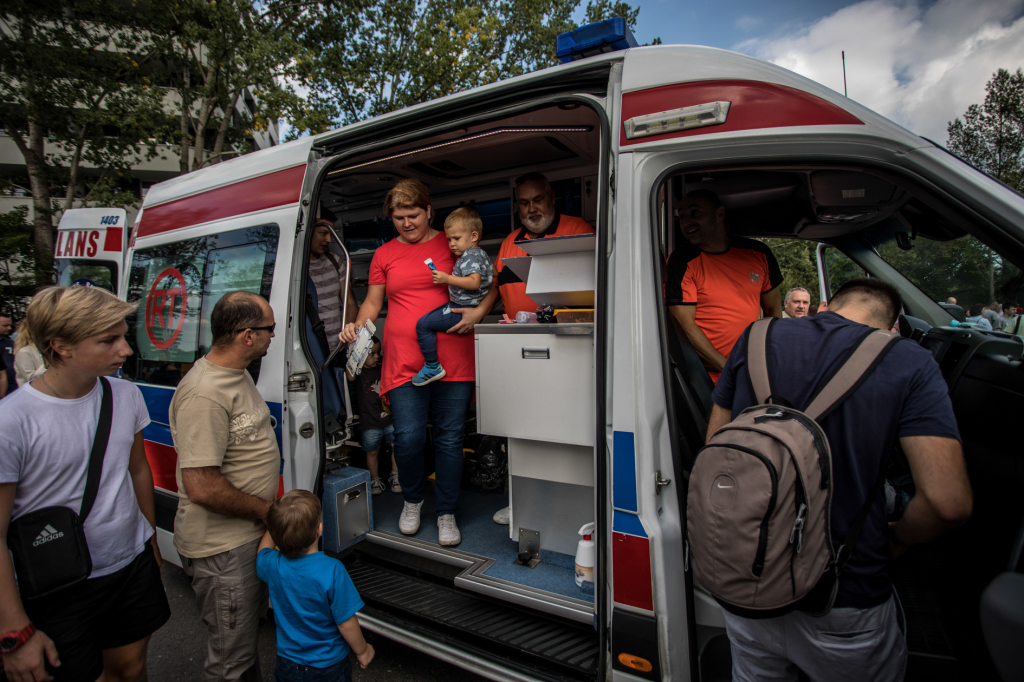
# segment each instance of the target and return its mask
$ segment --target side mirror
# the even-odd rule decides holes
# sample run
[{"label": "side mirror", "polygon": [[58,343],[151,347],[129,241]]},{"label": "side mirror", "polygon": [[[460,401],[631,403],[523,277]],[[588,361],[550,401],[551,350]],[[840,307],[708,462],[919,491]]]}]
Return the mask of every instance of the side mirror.
[{"label": "side mirror", "polygon": [[966,315],[962,307],[958,305],[943,303],[939,303],[939,305],[955,319],[960,322],[966,322]]}]

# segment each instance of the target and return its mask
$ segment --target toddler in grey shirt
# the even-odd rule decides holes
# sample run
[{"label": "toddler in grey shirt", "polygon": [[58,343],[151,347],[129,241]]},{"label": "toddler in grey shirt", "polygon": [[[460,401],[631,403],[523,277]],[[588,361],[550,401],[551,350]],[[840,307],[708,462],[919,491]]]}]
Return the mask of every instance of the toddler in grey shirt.
[{"label": "toddler in grey shirt", "polygon": [[416,326],[417,339],[425,360],[424,366],[412,380],[414,386],[426,385],[445,376],[445,371],[438,361],[436,333],[446,331],[460,322],[462,318],[461,314],[453,312],[453,308],[475,307],[486,297],[493,277],[492,263],[486,253],[478,246],[483,230],[482,222],[478,213],[474,209],[464,207],[455,210],[445,221],[444,229],[451,251],[459,257],[452,269],[451,275],[437,270],[431,262],[425,263],[431,268],[434,284],[448,284],[450,301],[421,317]]}]

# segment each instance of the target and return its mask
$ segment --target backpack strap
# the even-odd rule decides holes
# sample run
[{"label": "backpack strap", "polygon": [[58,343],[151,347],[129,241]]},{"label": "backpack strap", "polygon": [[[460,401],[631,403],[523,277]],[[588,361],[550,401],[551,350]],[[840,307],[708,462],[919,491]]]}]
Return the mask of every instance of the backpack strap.
[{"label": "backpack strap", "polygon": [[102,391],[101,406],[98,422],[88,465],[86,485],[79,517],[83,526],[91,510],[97,496],[102,470],[102,464],[107,447],[111,430],[112,420],[112,393],[109,381],[104,377],[100,377]]},{"label": "backpack strap", "polygon": [[830,414],[862,384],[884,357],[887,352],[902,338],[898,335],[885,330],[875,330],[866,334],[854,351],[830,379],[818,392],[803,411],[809,417],[819,422]]},{"label": "backpack strap", "polygon": [[325,255],[331,263],[335,269],[339,277],[341,276],[340,269],[340,262],[337,257],[329,251],[325,251]]},{"label": "backpack strap", "polygon": [[757,320],[750,326],[747,343],[747,369],[757,404],[767,403],[772,394],[772,387],[768,346],[770,339],[770,328],[776,318],[768,317]]}]

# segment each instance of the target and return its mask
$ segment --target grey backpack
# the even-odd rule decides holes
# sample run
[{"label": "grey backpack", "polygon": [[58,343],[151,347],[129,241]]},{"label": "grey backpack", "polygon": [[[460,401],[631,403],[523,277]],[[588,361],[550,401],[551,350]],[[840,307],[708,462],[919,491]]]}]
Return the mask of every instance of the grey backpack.
[{"label": "grey backpack", "polygon": [[900,337],[890,332],[877,330],[867,333],[849,357],[802,410],[777,403],[785,399],[773,393],[770,362],[771,332],[775,317],[755,321],[748,334],[747,367],[758,404],[748,408],[713,435],[708,444],[699,452],[689,479],[687,510],[687,553],[697,580],[731,613],[752,618],[775,617],[796,609],[819,615],[829,612],[834,602],[840,573],[854,548],[868,512],[885,480],[881,472],[842,545],[834,549],[830,535],[830,512],[832,495],[831,456],[829,444],[819,424],[861,385]]}]

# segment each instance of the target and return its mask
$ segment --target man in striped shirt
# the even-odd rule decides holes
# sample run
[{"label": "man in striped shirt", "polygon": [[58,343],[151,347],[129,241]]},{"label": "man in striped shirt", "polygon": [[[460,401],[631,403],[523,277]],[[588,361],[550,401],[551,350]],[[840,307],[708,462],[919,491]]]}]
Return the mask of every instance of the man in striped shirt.
[{"label": "man in striped shirt", "polygon": [[332,240],[333,221],[326,217],[322,217],[316,221],[311,244],[309,274],[316,290],[318,314],[324,326],[324,332],[331,352],[338,345],[340,332],[343,326],[341,290],[348,288],[347,298],[346,322],[355,322],[357,305],[350,286],[345,287],[345,281],[350,275],[345,271],[345,266],[328,248]]}]

